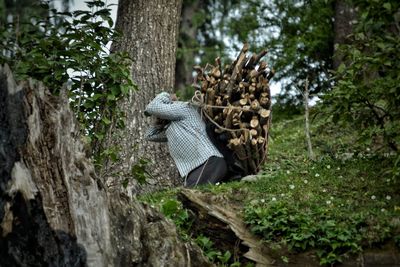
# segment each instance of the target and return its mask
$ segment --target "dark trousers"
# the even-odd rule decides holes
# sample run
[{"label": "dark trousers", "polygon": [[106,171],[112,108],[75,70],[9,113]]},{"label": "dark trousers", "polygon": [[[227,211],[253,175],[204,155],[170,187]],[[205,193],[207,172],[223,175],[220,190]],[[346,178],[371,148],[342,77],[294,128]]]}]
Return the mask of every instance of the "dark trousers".
[{"label": "dark trousers", "polygon": [[185,187],[193,187],[197,185],[206,184],[208,183],[213,184],[223,181],[227,173],[227,166],[224,158],[212,156],[206,162],[190,172],[187,177],[185,183]]}]

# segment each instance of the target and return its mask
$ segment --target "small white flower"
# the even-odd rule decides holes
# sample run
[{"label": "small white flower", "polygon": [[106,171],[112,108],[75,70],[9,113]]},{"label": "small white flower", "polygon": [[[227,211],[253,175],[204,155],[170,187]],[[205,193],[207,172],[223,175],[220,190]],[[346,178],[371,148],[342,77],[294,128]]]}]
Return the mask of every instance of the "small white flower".
[{"label": "small white flower", "polygon": [[366,148],[366,152],[367,150],[369,153],[370,149],[371,148]]},{"label": "small white flower", "polygon": [[315,177],[319,177],[321,175],[317,173],[316,172]]},{"label": "small white flower", "polygon": [[272,197],[272,201],[276,201],[277,199],[274,197]]},{"label": "small white flower", "polygon": [[287,170],[286,173],[289,174],[290,174],[290,170]]},{"label": "small white flower", "polygon": [[263,199],[259,200],[263,203],[265,203],[265,199]]},{"label": "small white flower", "polygon": [[389,183],[391,180],[392,179],[388,179],[385,181]]},{"label": "small white flower", "polygon": [[329,165],[327,165],[326,168],[329,169],[332,167]]},{"label": "small white flower", "polygon": [[344,176],[340,175],[339,178],[342,179],[343,177]]},{"label": "small white flower", "polygon": [[310,168],[312,169],[312,170],[316,168],[314,166]]},{"label": "small white flower", "polygon": [[217,182],[216,184],[217,186],[220,185],[220,182]]},{"label": "small white flower", "polygon": [[286,195],[283,193],[281,193],[281,197],[284,197]]},{"label": "small white flower", "polygon": [[341,170],[341,168],[339,167],[337,167],[337,170]]},{"label": "small white flower", "polygon": [[334,198],[335,197],[331,196],[330,199],[333,200]]},{"label": "small white flower", "polygon": [[325,189],[323,189],[322,192],[324,192],[324,193],[328,191]]},{"label": "small white flower", "polygon": [[391,200],[391,196],[389,195],[387,195],[386,198],[387,200]]},{"label": "small white flower", "polygon": [[306,180],[302,181],[306,184],[308,183],[308,180]]},{"label": "small white flower", "polygon": [[374,196],[373,194],[371,197],[372,200],[375,200],[376,198],[375,194]]},{"label": "small white flower", "polygon": [[383,207],[381,210],[381,212],[385,212],[386,211]]},{"label": "small white flower", "polygon": [[291,189],[294,189],[295,187],[296,186],[292,184],[288,187]]},{"label": "small white flower", "polygon": [[327,202],[326,200],[326,204],[330,205],[332,203],[329,199]]}]

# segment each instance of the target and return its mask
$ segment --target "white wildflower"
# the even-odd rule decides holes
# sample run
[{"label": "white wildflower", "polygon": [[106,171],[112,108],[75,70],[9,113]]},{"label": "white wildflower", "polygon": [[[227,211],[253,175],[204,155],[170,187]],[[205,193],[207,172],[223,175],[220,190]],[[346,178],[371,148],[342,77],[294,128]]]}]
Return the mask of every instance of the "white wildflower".
[{"label": "white wildflower", "polygon": [[283,193],[281,193],[281,197],[284,197],[286,195]]},{"label": "white wildflower", "polygon": [[330,199],[333,200],[334,198],[335,197],[331,196]]},{"label": "white wildflower", "polygon": [[316,172],[315,177],[319,177],[320,175],[321,174],[317,173]]},{"label": "white wildflower", "polygon": [[337,167],[337,170],[341,170],[341,168],[339,167]]},{"label": "white wildflower", "polygon": [[276,201],[277,200],[276,197],[272,197],[272,201]]},{"label": "white wildflower", "polygon": [[323,189],[322,192],[324,192],[324,193],[328,191],[325,189]]},{"label": "white wildflower", "polygon": [[386,198],[387,200],[391,200],[391,196],[389,195],[387,195]]},{"label": "white wildflower", "polygon": [[302,181],[306,184],[308,183],[308,180],[304,179],[306,180]]},{"label": "white wildflower", "polygon": [[375,200],[376,198],[375,194],[374,196],[373,194],[371,197],[372,200]]},{"label": "white wildflower", "polygon": [[216,186],[220,185],[220,182],[218,182],[214,185],[218,185]]},{"label": "white wildflower", "polygon": [[289,186],[290,189],[294,189],[295,187],[296,186],[292,184],[290,185]]},{"label": "white wildflower", "polygon": [[332,167],[329,165],[327,165],[326,168],[329,169]]},{"label": "white wildflower", "polygon": [[337,177],[341,178],[339,179],[342,179],[344,177],[341,175]]},{"label": "white wildflower", "polygon": [[286,173],[289,174],[290,174],[290,170],[287,170]]},{"label": "white wildflower", "polygon": [[326,200],[326,204],[330,205],[332,203],[329,199],[327,202]]},{"label": "white wildflower", "polygon": [[385,212],[386,211],[383,207],[381,210],[381,212]]},{"label": "white wildflower", "polygon": [[265,203],[265,199],[263,199],[259,200],[263,203]]}]

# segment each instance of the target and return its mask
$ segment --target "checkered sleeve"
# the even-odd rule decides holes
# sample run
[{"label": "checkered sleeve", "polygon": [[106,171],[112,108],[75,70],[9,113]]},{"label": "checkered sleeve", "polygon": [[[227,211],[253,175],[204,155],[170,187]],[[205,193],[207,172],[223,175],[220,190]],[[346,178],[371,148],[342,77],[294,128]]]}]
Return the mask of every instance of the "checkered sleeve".
[{"label": "checkered sleeve", "polygon": [[147,141],[158,142],[166,142],[168,141],[165,133],[165,127],[160,125],[151,125],[147,130],[145,134],[145,138]]},{"label": "checkered sleeve", "polygon": [[172,121],[176,120],[180,120],[184,119],[187,113],[188,105],[189,104],[177,101],[171,101],[170,96],[167,92],[162,92],[155,97],[147,106],[145,110],[145,115],[153,115],[161,119],[164,119]]}]

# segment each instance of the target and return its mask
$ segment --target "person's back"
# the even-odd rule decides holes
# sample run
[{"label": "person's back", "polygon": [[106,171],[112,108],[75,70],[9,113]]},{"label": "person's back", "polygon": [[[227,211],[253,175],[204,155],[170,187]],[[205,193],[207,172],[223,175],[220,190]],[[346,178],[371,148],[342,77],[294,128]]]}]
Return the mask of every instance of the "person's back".
[{"label": "person's back", "polygon": [[146,107],[145,114],[154,116],[157,118],[169,121],[164,125],[154,125],[147,130],[146,139],[150,141],[163,142],[168,142],[170,153],[175,162],[181,176],[186,178],[185,186],[194,186],[198,184],[215,183],[223,180],[226,173],[226,164],[222,155],[210,140],[206,132],[205,124],[202,119],[196,108],[187,103],[178,101],[171,101],[169,93],[161,93],[154,98]]}]

